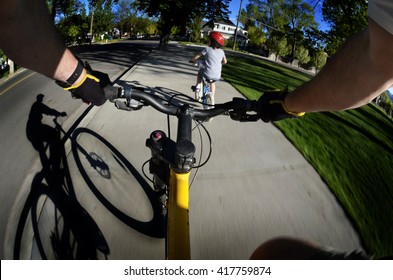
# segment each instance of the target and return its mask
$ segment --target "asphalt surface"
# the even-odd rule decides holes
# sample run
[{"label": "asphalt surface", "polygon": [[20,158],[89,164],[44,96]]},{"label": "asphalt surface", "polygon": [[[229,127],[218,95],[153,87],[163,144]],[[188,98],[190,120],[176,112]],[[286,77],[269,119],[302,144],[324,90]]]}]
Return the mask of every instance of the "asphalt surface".
[{"label": "asphalt surface", "polygon": [[[79,100],[70,98],[70,94],[55,84],[53,80],[26,69],[19,69],[13,77],[0,79],[0,147],[0,168],[0,241],[0,258],[4,259],[4,244],[7,221],[20,188],[33,164],[37,160],[37,151],[33,148],[32,143],[26,138],[26,126],[29,116],[29,112],[38,94],[44,94],[44,104],[55,110],[67,112],[68,116],[65,124],[72,122],[73,118],[79,115],[81,111],[75,115],[77,109],[85,110],[87,106]],[[128,40],[113,44],[85,46],[71,49],[82,59],[88,61],[94,69],[108,73],[111,79],[115,80],[129,69],[147,53],[159,43],[155,41],[133,40]],[[41,123],[53,125],[52,117],[44,115]]]},{"label": "asphalt surface", "polygon": [[[144,144],[151,131],[158,129],[167,131],[167,117],[148,106],[136,112],[118,111],[112,103],[108,102],[100,107],[94,107],[88,111],[82,106],[62,124],[66,131],[85,112],[78,129],[74,133],[74,141],[64,143],[68,163],[61,166],[63,177],[53,178],[55,187],[47,187],[48,182],[37,175],[43,164],[37,157],[19,191],[6,227],[4,255],[6,259],[18,258],[31,259],[70,257],[108,259],[164,259],[165,250],[158,210],[150,196],[151,191],[135,180],[135,172],[142,175],[142,164],[149,159],[150,151]],[[362,248],[360,240],[341,207],[317,173],[284,136],[272,124],[258,123],[238,123],[225,116],[219,116],[205,124],[212,138],[212,153],[210,161],[198,170],[190,190],[190,215],[191,253],[193,259],[247,259],[258,245],[272,237],[289,236],[312,240],[326,246],[346,251]],[[166,51],[152,51],[138,65],[122,75],[118,82],[154,88],[161,93],[182,93],[192,96],[190,88],[195,82],[197,69],[188,63],[193,54],[192,50],[174,44]],[[232,86],[222,80],[216,83],[216,104],[241,96]],[[193,136],[198,155],[202,152],[202,161],[207,157],[208,143],[206,134],[195,129]],[[171,117],[171,137],[176,138],[176,120]],[[33,191],[41,197],[32,196]]]},{"label": "asphalt surface", "polygon": [[[33,162],[37,160],[37,152],[28,140],[26,136],[26,125],[29,115],[30,108],[35,101],[38,94],[45,94],[44,101],[47,105],[60,111],[65,111],[71,114],[75,110],[81,106],[81,102],[73,99],[60,88],[51,80],[37,73],[27,70],[23,70],[12,78],[1,84],[0,89],[0,148],[0,209],[0,239],[2,242],[0,245],[0,258],[3,259],[3,251],[6,224],[20,187],[29,171]],[[53,124],[52,120],[48,118],[49,124]]]}]

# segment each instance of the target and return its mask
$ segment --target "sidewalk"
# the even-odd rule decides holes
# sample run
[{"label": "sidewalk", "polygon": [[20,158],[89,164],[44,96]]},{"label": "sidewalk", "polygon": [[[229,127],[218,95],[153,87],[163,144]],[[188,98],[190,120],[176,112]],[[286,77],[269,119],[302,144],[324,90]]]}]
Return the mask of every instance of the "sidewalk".
[{"label": "sidewalk", "polygon": [[[334,197],[316,172],[283,135],[272,125],[261,122],[253,123],[237,123],[224,116],[218,116],[205,125],[213,140],[211,160],[199,170],[190,190],[190,227],[192,259],[247,259],[257,246],[268,239],[279,236],[288,236],[310,239],[323,245],[346,251],[361,248],[359,238]],[[164,259],[164,238],[152,237],[156,224],[151,222],[154,212],[147,195],[121,162],[120,157],[108,148],[102,140],[87,132],[80,132],[77,142],[89,153],[97,155],[109,167],[110,173],[107,177],[96,172],[82,154],[78,152],[85,174],[81,172],[72,152],[68,152],[68,161],[74,189],[79,202],[94,220],[109,248],[108,259]],[[140,174],[144,162],[149,159],[150,150],[144,144],[151,131],[158,129],[167,131],[167,118],[150,107],[134,112],[118,111],[112,103],[108,102],[101,107],[92,109],[81,125],[95,132],[117,149]],[[158,87],[164,91],[193,95],[189,87],[195,83],[197,68],[188,63],[193,53],[185,47],[170,45],[167,52],[153,51],[139,64],[124,75],[119,81],[151,87]],[[224,81],[219,81],[216,90],[216,103],[228,101],[240,94],[230,85]],[[24,240],[22,258],[39,258],[37,247],[31,241],[32,229]],[[208,142],[204,131],[202,146],[197,130],[192,136],[197,149],[196,158],[203,147],[203,161],[207,156]],[[43,227],[49,223],[54,211],[46,201],[41,214]],[[171,118],[171,132],[174,139],[176,132],[176,119]],[[47,247],[51,246],[49,237],[41,236]],[[31,185],[31,177],[25,181],[27,190]],[[94,185],[93,192],[83,177]],[[105,259],[104,254],[99,254],[99,258]],[[51,229],[47,227],[48,236]]]}]

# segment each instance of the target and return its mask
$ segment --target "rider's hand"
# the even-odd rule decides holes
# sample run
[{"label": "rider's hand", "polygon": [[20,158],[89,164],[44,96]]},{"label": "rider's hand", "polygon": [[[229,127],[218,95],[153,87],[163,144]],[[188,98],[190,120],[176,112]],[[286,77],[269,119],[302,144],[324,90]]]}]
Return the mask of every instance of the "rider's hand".
[{"label": "rider's hand", "polygon": [[263,122],[277,121],[288,118],[296,118],[304,115],[304,112],[296,113],[288,111],[284,103],[284,100],[289,91],[285,90],[283,91],[274,91],[266,92],[260,97],[258,101],[259,113],[261,118]]},{"label": "rider's hand", "polygon": [[85,103],[91,103],[94,105],[99,106],[105,103],[106,99],[103,88],[109,85],[110,81],[108,75],[94,70],[92,74],[88,72],[82,80],[82,81],[77,84],[72,86],[65,89],[72,93],[73,97],[82,99]]},{"label": "rider's hand", "polygon": [[[92,103],[93,105],[100,106],[105,103],[106,100],[103,88],[105,84],[102,80],[98,78],[94,75],[87,73],[85,77],[83,78],[81,82],[66,89],[71,92],[72,96],[76,98],[81,98],[84,102],[88,103]],[[108,79],[109,81],[109,76]]]}]

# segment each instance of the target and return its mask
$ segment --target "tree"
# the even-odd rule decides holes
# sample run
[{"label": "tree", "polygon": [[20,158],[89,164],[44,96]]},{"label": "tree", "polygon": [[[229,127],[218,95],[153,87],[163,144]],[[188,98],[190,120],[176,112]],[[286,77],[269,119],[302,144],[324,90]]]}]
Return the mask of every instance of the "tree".
[{"label": "tree", "polygon": [[327,51],[329,55],[334,54],[337,50],[345,41],[350,36],[364,29],[367,25],[368,18],[367,11],[367,1],[363,0],[348,0],[344,1],[340,0],[324,0],[322,9],[323,19],[329,24],[331,28],[327,35]]},{"label": "tree", "polygon": [[[143,18],[143,13],[140,13],[135,6],[135,0],[120,0],[114,7],[114,22],[115,26],[119,29],[121,34],[129,32],[131,36],[138,33],[138,25],[139,25],[138,21]],[[148,32],[153,32],[152,30]]]},{"label": "tree", "polygon": [[94,33],[97,34],[102,34],[109,31],[110,30],[114,28],[113,19],[114,16],[112,10],[113,3],[116,1],[110,0],[89,0],[89,9],[91,12],[91,17],[95,16],[94,17],[94,20],[91,21],[94,22],[93,34],[91,34],[91,37]]},{"label": "tree", "polygon": [[391,100],[387,91],[384,91],[380,96],[375,99],[375,103],[385,110],[386,113],[391,116],[393,115],[393,105],[392,100]]},{"label": "tree", "polygon": [[84,5],[81,0],[47,0],[47,5],[53,21],[54,22],[55,22],[57,18],[59,20],[66,17],[71,16],[77,13]]},{"label": "tree", "polygon": [[121,37],[124,33],[129,31],[130,33],[132,32],[132,28],[129,19],[132,14],[133,9],[132,5],[133,1],[131,0],[120,0],[117,5],[114,6],[114,11],[113,9],[114,17],[114,22],[115,26],[119,29],[120,33]]},{"label": "tree", "polygon": [[79,0],[48,0],[47,3],[53,19],[60,34],[67,45],[77,43],[81,43],[87,34],[87,21],[86,10],[84,4]]},{"label": "tree", "polygon": [[155,34],[157,28],[157,24],[148,18],[139,17],[135,28],[138,33],[150,35]]},{"label": "tree", "polygon": [[287,41],[286,37],[280,32],[277,31],[272,33],[270,37],[266,42],[267,48],[268,46],[269,51],[275,54],[275,59],[277,62],[278,57],[280,56],[284,56],[288,54]]},{"label": "tree", "polygon": [[313,53],[309,56],[311,56],[310,62],[311,66],[315,67],[316,72],[320,71],[327,61],[327,55],[323,48],[318,48],[320,49],[313,50]]},{"label": "tree", "polygon": [[266,38],[264,32],[260,29],[254,26],[250,26],[247,28],[248,34],[248,38],[250,41],[251,42],[247,45],[250,47],[256,49],[261,49],[266,41]]},{"label": "tree", "polygon": [[201,40],[201,34],[200,30],[203,22],[203,16],[197,16],[191,20],[191,22],[188,27],[189,27],[190,31],[190,39],[191,41],[199,43]]},{"label": "tree", "polygon": [[[282,39],[277,36],[285,36],[286,38],[285,42],[289,47],[290,60],[292,61],[295,56],[296,47],[300,46],[304,46],[304,42],[305,38],[304,34],[308,29],[316,28],[317,24],[314,19],[314,13],[313,9],[308,3],[301,0],[250,0],[246,8],[245,15],[242,15],[242,22],[248,26],[255,26],[262,30],[266,35],[267,41],[267,45],[274,47],[270,51],[277,54],[277,47],[284,44]],[[283,49],[279,51],[282,56],[284,51]],[[250,40],[250,44],[252,44],[252,40]]]},{"label": "tree", "polygon": [[299,63],[299,68],[302,65],[307,64],[310,60],[309,51],[304,46],[300,46],[296,48],[295,53],[294,55],[296,59],[297,59]]},{"label": "tree", "polygon": [[80,44],[86,41],[89,30],[88,19],[86,14],[74,14],[76,15],[69,16],[60,20],[57,25],[60,34],[67,45],[75,44],[76,43]]},{"label": "tree", "polygon": [[248,46],[254,49],[258,50],[264,47],[267,47],[271,53],[276,53],[276,60],[279,55],[284,55],[285,50],[287,43],[287,39],[283,40],[278,36],[285,36],[284,27],[286,24],[282,11],[283,0],[250,0],[246,7],[246,9],[241,11],[240,21],[248,32],[249,43]]},{"label": "tree", "polygon": [[275,30],[283,30],[284,26],[287,25],[287,21],[284,16],[283,11],[284,0],[250,0],[246,8],[245,14],[241,15],[241,21],[245,27],[250,26],[248,25],[255,26],[269,33]]},{"label": "tree", "polygon": [[285,0],[282,7],[284,14],[289,26],[287,33],[289,43],[291,47],[290,56],[292,60],[295,56],[295,50],[298,44],[302,45],[302,41],[304,37],[304,31],[310,28],[318,26],[315,21],[312,7],[307,3],[300,0]]},{"label": "tree", "polygon": [[188,25],[198,16],[203,16],[212,23],[218,17],[227,18],[229,11],[228,9],[230,0],[196,0],[192,1],[176,0],[136,0],[135,3],[136,7],[141,11],[145,12],[149,17],[159,17],[158,25],[158,29],[161,35],[159,48],[165,48],[169,40],[172,31],[175,29],[181,32],[185,33]]}]

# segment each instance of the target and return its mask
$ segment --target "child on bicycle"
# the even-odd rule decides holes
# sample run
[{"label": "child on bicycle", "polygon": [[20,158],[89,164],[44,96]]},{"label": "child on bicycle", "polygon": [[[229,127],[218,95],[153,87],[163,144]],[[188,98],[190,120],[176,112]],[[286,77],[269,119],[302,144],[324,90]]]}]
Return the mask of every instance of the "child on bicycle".
[{"label": "child on bicycle", "polygon": [[190,88],[195,92],[197,97],[198,95],[198,100],[201,101],[200,91],[201,89],[202,76],[206,79],[215,81],[211,84],[211,91],[210,96],[211,100],[211,104],[214,105],[215,82],[221,78],[222,64],[226,64],[227,60],[224,51],[220,48],[224,46],[224,39],[223,35],[219,32],[214,31],[210,32],[208,40],[208,47],[207,47],[199,53],[195,55],[191,60],[195,63],[202,55],[204,58],[204,63],[203,67],[199,71],[197,77],[197,81],[196,85]]}]

